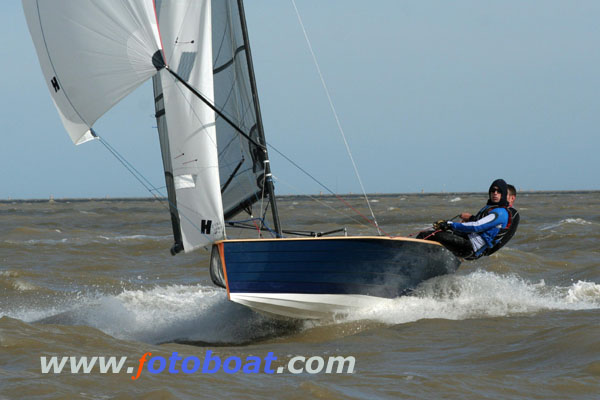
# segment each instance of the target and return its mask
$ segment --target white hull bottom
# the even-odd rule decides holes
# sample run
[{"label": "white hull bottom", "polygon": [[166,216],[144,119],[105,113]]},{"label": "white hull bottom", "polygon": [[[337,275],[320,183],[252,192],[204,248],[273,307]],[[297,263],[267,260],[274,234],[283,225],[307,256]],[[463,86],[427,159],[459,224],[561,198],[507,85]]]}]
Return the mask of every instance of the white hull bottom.
[{"label": "white hull bottom", "polygon": [[346,314],[358,309],[372,307],[382,300],[382,298],[363,295],[303,294],[277,293],[230,293],[230,299],[231,301],[244,305],[253,309],[270,315],[301,319],[330,319],[336,314]]}]

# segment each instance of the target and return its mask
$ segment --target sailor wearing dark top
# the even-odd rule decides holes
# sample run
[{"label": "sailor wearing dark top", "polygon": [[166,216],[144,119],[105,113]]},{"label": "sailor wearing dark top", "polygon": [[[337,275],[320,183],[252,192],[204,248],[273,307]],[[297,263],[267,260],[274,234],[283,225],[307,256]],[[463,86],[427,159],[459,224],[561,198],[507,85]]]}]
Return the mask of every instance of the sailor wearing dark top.
[{"label": "sailor wearing dark top", "polygon": [[496,238],[498,240],[496,244],[491,248],[485,249],[484,255],[488,256],[496,252],[512,239],[517,230],[520,220],[520,216],[518,210],[514,208],[514,203],[516,199],[517,193],[516,189],[513,185],[509,184],[507,185],[508,191],[508,197],[507,199],[509,204],[507,209],[510,214],[510,222],[508,228],[500,232]]},{"label": "sailor wearing dark top", "polygon": [[475,217],[471,217],[468,222],[458,223],[450,221],[440,221],[434,224],[434,232],[424,232],[416,237],[439,242],[457,256],[469,259],[476,259],[483,255],[488,249],[492,249],[499,241],[497,237],[499,233],[504,231],[509,224],[510,218],[507,208],[508,204],[507,185],[503,179],[497,179],[491,185],[489,191],[489,199],[486,205],[478,213]]}]

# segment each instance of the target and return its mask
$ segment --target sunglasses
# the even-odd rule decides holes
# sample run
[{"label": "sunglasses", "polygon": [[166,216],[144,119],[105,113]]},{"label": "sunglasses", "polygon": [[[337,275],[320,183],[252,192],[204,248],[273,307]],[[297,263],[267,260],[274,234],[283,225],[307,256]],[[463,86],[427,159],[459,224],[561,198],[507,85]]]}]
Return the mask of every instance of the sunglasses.
[{"label": "sunglasses", "polygon": [[490,189],[489,193],[497,193],[501,194],[501,193],[500,189],[496,188],[491,188],[493,189]]}]

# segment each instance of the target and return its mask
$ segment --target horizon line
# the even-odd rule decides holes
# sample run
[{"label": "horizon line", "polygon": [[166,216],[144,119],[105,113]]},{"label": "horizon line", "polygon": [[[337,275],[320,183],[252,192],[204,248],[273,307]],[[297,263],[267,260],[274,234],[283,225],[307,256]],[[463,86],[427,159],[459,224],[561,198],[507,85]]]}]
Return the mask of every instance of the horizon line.
[{"label": "horizon line", "polygon": [[[147,196],[118,196],[112,197],[108,195],[101,197],[63,197],[55,198],[52,194],[44,198],[35,197],[31,198],[10,198],[0,199],[0,203],[17,202],[49,202],[54,201],[58,202],[73,201],[114,201],[125,200],[130,201],[135,200],[146,201],[150,200],[163,201],[168,198],[164,196],[157,197]],[[420,191],[422,192],[410,192],[388,193],[377,192],[371,193],[367,193],[367,196],[385,196],[420,195],[441,195],[478,194],[487,193],[484,191],[470,191],[462,192],[458,191],[454,192],[451,191],[431,192]],[[550,190],[545,189],[541,190],[518,190],[518,194],[530,194],[561,193],[565,194],[570,193],[589,193],[600,192],[600,189],[582,189]],[[347,193],[340,193],[336,194],[322,193],[288,194],[275,195],[280,198],[287,197],[295,197],[314,196],[325,197],[348,196],[364,197],[363,193],[356,193],[351,192]]]}]

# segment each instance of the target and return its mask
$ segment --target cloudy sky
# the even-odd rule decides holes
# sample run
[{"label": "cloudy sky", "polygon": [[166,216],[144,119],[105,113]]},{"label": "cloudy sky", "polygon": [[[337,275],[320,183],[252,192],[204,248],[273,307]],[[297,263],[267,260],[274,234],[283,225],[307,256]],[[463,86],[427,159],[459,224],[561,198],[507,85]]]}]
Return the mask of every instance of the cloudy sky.
[{"label": "cloudy sky", "polygon": [[[600,134],[600,1],[507,0],[500,1],[296,0],[297,4],[367,192],[387,193],[485,191],[493,179],[501,176],[523,190],[557,190],[600,189]],[[15,198],[146,196],[150,195],[97,141],[75,147],[63,129],[44,82],[19,1],[13,0],[4,5],[0,36],[4,58],[0,73],[2,134],[0,150],[0,199]],[[291,0],[249,0],[245,3],[267,140],[337,193],[360,192],[360,188],[299,24]],[[94,128],[157,187],[164,186],[150,84],[145,85],[99,120]],[[274,152],[270,152],[278,193],[318,193],[322,189]]]}]

